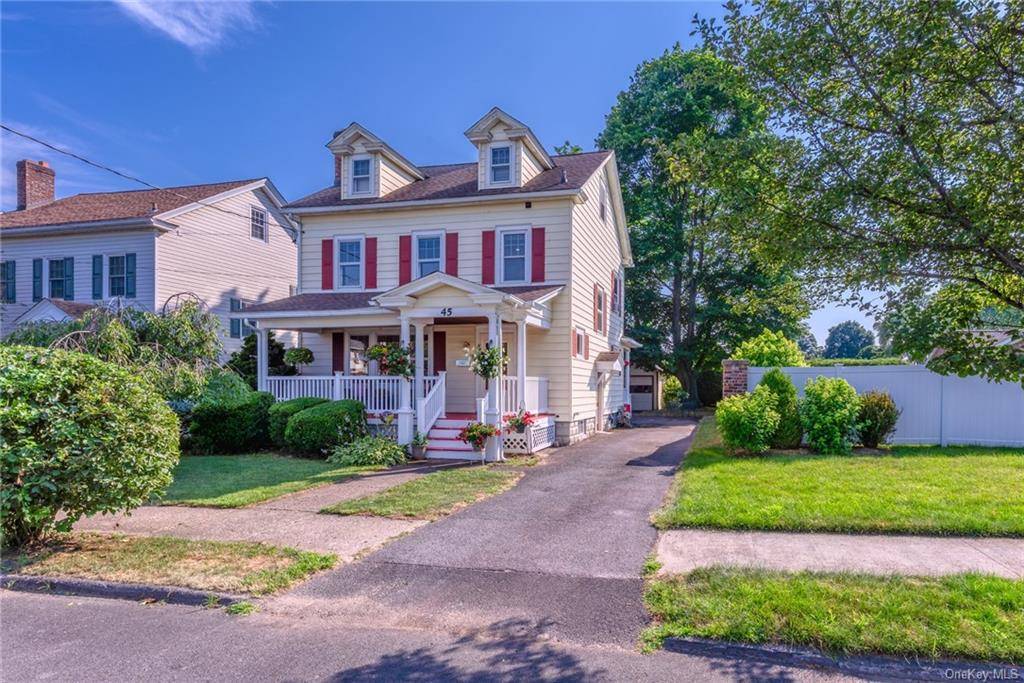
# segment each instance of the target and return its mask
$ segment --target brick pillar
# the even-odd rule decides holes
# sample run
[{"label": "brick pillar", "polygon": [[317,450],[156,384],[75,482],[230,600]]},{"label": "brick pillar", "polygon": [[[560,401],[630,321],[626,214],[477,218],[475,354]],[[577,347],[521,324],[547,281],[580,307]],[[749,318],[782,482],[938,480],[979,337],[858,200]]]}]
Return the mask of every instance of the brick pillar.
[{"label": "brick pillar", "polygon": [[723,374],[723,398],[747,392],[748,372],[749,364],[749,360],[726,360],[722,362]]}]

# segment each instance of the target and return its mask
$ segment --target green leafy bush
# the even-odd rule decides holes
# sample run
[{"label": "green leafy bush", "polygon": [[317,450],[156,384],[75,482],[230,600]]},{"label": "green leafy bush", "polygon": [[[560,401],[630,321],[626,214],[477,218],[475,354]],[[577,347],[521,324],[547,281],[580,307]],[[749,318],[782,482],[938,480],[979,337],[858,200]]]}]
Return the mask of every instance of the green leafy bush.
[{"label": "green leafy bush", "polygon": [[0,345],[0,512],[4,545],[29,543],[52,531],[66,531],[83,516],[132,510],[169,486],[172,471],[178,460],[178,420],[153,385],[130,371],[86,354],[33,347]]},{"label": "green leafy bush", "polygon": [[216,370],[210,374],[200,400],[206,402],[227,402],[245,399],[252,391],[245,381],[237,374],[228,370]]},{"label": "green leafy bush", "polygon": [[775,407],[777,398],[767,386],[759,385],[750,393],[737,395],[722,399],[716,407],[716,422],[725,444],[732,451],[744,451],[752,453],[761,453],[767,451],[771,445],[772,438],[779,426],[780,416]]},{"label": "green leafy bush", "polygon": [[406,449],[388,438],[372,436],[365,436],[349,443],[343,443],[336,446],[331,455],[327,458],[328,462],[344,466],[370,466],[374,465],[387,466],[397,465],[406,461]]},{"label": "green leafy bush", "polygon": [[771,440],[772,448],[785,449],[799,448],[803,437],[803,430],[799,413],[796,389],[789,377],[778,368],[773,368],[764,375],[759,384],[768,388],[774,394],[776,401],[775,407],[780,417],[779,424]]},{"label": "green leafy bush", "polygon": [[[243,338],[241,347],[231,355],[224,367],[236,373],[253,389],[257,389],[257,344],[258,338],[256,334],[249,334]],[[275,338],[274,331],[270,330],[268,334],[268,355],[267,359],[269,376],[290,376],[296,374],[296,369],[286,359],[286,351],[284,345]]]},{"label": "green leafy bush", "polygon": [[287,448],[296,452],[321,455],[328,453],[337,445],[351,442],[367,434],[367,421],[363,404],[353,400],[342,400],[322,403],[298,412],[289,419],[286,427],[284,441]]},{"label": "green leafy bush", "polygon": [[327,399],[315,397],[303,397],[279,402],[270,406],[268,413],[268,430],[270,443],[278,447],[283,447],[285,443],[285,432],[289,419],[294,415],[308,408],[327,402]]},{"label": "green leafy bush", "polygon": [[687,394],[683,389],[681,383],[677,377],[673,375],[665,375],[663,380],[662,391],[662,396],[663,406],[669,410],[679,410]]},{"label": "green leafy bush", "polygon": [[750,361],[751,365],[759,367],[805,366],[806,362],[804,356],[796,342],[787,338],[782,332],[773,332],[765,327],[760,334],[741,343],[732,355],[732,359],[744,359]]},{"label": "green leafy bush", "polygon": [[894,432],[901,412],[889,394],[882,391],[869,391],[862,395],[858,421],[858,431],[861,443],[866,447],[875,448],[882,443],[886,443]]},{"label": "green leafy bush", "polygon": [[860,405],[860,398],[853,387],[844,379],[820,376],[804,385],[805,398],[800,403],[800,415],[810,448],[825,454],[842,454],[850,451],[857,424]]},{"label": "green leafy bush", "polygon": [[314,354],[310,349],[303,347],[294,347],[286,350],[284,354],[284,361],[288,364],[295,366],[306,365],[310,364],[314,362]]},{"label": "green leafy bush", "polygon": [[262,449],[269,445],[268,427],[270,406],[274,404],[275,398],[270,393],[250,391],[242,382],[244,393],[237,393],[233,380],[224,379],[233,376],[241,382],[233,373],[221,373],[210,389],[192,409],[189,433],[189,449],[197,453],[236,453]]}]

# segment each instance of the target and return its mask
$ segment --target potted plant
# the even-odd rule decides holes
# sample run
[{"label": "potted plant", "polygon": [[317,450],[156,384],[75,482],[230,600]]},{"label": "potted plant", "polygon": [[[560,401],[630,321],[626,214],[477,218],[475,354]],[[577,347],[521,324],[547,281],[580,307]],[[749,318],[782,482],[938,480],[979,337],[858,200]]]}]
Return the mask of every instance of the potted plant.
[{"label": "potted plant", "polygon": [[426,449],[428,442],[427,436],[417,431],[414,436],[411,442],[411,452],[413,460],[422,460],[426,459]]},{"label": "potted plant", "polygon": [[462,441],[472,446],[475,451],[482,451],[488,438],[498,436],[499,430],[493,425],[476,422],[472,422],[461,430],[458,438]]},{"label": "potted plant", "polygon": [[472,372],[484,380],[486,389],[489,389],[489,381],[498,377],[505,360],[505,353],[499,347],[491,347],[489,343],[487,345],[474,347],[466,353]]},{"label": "potted plant", "polygon": [[415,365],[411,348],[390,344],[376,344],[367,350],[366,359],[377,361],[382,374],[410,378],[415,374]]},{"label": "potted plant", "polygon": [[508,415],[504,418],[510,432],[515,432],[521,434],[525,432],[526,428],[534,424],[537,416],[525,410],[521,410],[514,414]]},{"label": "potted plant", "polygon": [[301,366],[311,364],[314,360],[314,355],[310,349],[303,347],[294,347],[286,350],[284,356],[285,362],[296,367],[297,374],[301,374]]}]

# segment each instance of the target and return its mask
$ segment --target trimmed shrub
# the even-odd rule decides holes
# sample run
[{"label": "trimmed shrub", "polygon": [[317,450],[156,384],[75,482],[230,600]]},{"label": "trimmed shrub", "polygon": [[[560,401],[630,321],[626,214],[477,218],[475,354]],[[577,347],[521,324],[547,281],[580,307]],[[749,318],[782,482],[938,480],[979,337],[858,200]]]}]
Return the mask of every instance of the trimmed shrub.
[{"label": "trimmed shrub", "polygon": [[805,396],[799,407],[801,419],[810,447],[819,452],[827,454],[842,454],[849,453],[856,430],[860,404],[860,398],[853,387],[844,379],[819,376],[805,385],[804,390]]},{"label": "trimmed shrub", "polygon": [[901,412],[889,394],[882,391],[869,391],[862,395],[858,421],[858,431],[861,443],[867,448],[875,448],[882,443],[886,443],[894,432]]},{"label": "trimmed shrub", "polygon": [[51,531],[67,531],[85,515],[122,512],[136,508],[169,486],[178,457],[178,420],[153,385],[128,370],[86,354],[32,347],[0,345],[0,512],[4,546],[33,542]]},{"label": "trimmed shrub", "polygon": [[763,367],[806,366],[806,362],[803,354],[796,342],[787,338],[782,332],[773,332],[765,327],[760,334],[741,343],[732,355],[732,359],[744,359],[749,361],[752,366]]},{"label": "trimmed shrub", "polygon": [[800,447],[803,435],[803,430],[799,413],[796,389],[789,377],[778,368],[774,368],[765,374],[759,384],[768,388],[776,398],[776,410],[779,414],[780,420],[778,427],[772,437],[771,444],[773,448],[782,449],[792,449]]},{"label": "trimmed shrub", "polygon": [[732,451],[746,451],[752,453],[763,453],[769,449],[772,438],[779,426],[780,417],[775,408],[776,397],[766,386],[758,385],[753,392],[729,397],[721,400],[716,407],[716,422],[725,444]]},{"label": "trimmed shrub", "polygon": [[252,391],[246,382],[237,374],[229,370],[217,370],[210,374],[199,400],[205,402],[227,402],[245,399]]},{"label": "trimmed shrub", "polygon": [[285,432],[289,419],[294,415],[308,408],[327,402],[327,399],[315,397],[302,397],[294,399],[278,402],[270,406],[268,413],[268,431],[270,443],[278,447],[285,447]]},{"label": "trimmed shrub", "polygon": [[189,446],[192,451],[198,453],[235,453],[263,449],[269,444],[268,427],[268,413],[275,400],[268,392],[254,392],[246,388],[246,393],[239,397],[212,399],[205,395],[192,409],[189,437]]},{"label": "trimmed shrub", "polygon": [[327,460],[332,463],[344,466],[391,466],[400,464],[406,461],[406,449],[388,438],[373,436],[366,436],[349,443],[345,443],[337,445]]},{"label": "trimmed shrub", "polygon": [[355,400],[328,401],[297,413],[288,420],[284,440],[286,448],[297,452],[324,456],[339,444],[349,443],[367,434],[367,421],[363,404]]},{"label": "trimmed shrub", "polygon": [[681,409],[682,403],[688,393],[684,391],[678,378],[673,375],[664,375],[662,387],[662,404],[665,409],[675,411]]}]

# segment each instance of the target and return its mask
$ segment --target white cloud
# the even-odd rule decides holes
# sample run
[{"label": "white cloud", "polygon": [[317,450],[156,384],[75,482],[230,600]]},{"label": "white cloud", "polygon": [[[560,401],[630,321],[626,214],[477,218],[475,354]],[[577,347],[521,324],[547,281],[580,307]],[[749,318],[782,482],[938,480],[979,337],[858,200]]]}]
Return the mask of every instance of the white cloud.
[{"label": "white cloud", "polygon": [[156,29],[197,53],[207,52],[223,44],[232,32],[253,30],[260,25],[252,1],[210,2],[187,2],[114,0],[127,15],[146,26]]}]

